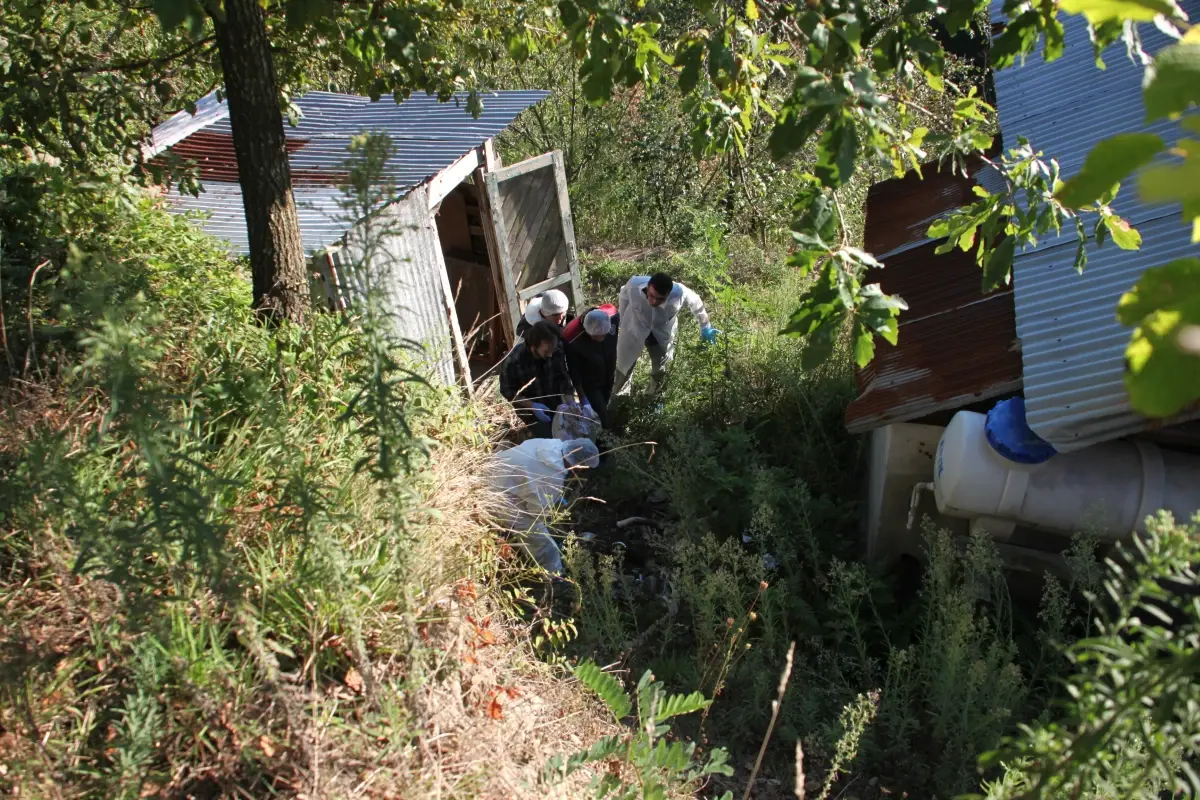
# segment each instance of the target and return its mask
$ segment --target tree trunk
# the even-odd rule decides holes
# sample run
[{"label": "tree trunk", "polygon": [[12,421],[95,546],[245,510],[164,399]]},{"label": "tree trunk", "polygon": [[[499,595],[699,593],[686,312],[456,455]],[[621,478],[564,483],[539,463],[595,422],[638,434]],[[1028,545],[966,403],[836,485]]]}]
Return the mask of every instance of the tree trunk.
[{"label": "tree trunk", "polygon": [[299,323],[304,321],[309,303],[307,271],[292,186],[280,102],[280,95],[265,23],[265,12],[256,0],[225,0],[223,12],[212,12],[221,61],[248,234],[253,278],[253,304],[262,316],[274,322],[284,318]]}]

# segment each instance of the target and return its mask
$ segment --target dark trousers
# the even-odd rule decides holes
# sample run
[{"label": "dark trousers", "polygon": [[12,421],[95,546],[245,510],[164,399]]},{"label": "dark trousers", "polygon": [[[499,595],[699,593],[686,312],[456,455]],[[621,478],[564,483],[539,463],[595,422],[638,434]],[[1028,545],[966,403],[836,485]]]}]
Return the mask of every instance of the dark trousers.
[{"label": "dark trousers", "polygon": [[596,413],[604,429],[611,429],[609,410],[610,392],[598,387],[584,388],[584,394],[588,402]]}]

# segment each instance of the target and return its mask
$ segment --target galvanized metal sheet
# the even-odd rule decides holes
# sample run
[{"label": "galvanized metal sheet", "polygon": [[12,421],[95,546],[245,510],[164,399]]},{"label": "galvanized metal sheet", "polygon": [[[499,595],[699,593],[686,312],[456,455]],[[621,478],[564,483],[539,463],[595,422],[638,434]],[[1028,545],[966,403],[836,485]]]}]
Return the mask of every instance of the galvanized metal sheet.
[{"label": "galvanized metal sheet", "polygon": [[[180,194],[174,186],[165,197],[174,212],[195,214],[197,223],[210,235],[227,243],[231,252],[240,255],[249,254],[249,245],[240,186],[236,183],[208,182],[199,197]],[[340,206],[342,196],[336,187],[296,187],[293,191],[297,205],[303,243],[306,255],[336,243],[354,223]]]},{"label": "galvanized metal sheet", "polygon": [[1090,256],[1088,267],[1081,277],[1072,268],[1076,246],[1070,242],[1038,250],[1021,258],[1016,276],[1017,333],[1022,343],[1026,412],[1032,429],[1062,452],[1200,416],[1194,412],[1169,421],[1149,421],[1132,410],[1124,384],[1124,352],[1132,332],[1116,322],[1115,309],[1121,294],[1132,286],[1145,269],[1196,251],[1190,240],[1190,231],[1175,217],[1165,217],[1139,226],[1145,242],[1140,252],[1123,251],[1110,244]]},{"label": "galvanized metal sheet", "polygon": [[[1083,277],[1072,270],[1075,248],[1073,231],[1058,237],[1047,237],[1015,258],[1013,273],[1017,333],[1021,341],[1026,408],[1030,427],[1063,453],[1165,424],[1142,417],[1131,409],[1123,383],[1124,351],[1131,333],[1116,322],[1114,310],[1121,293],[1133,285],[1146,269],[1194,252],[1188,229],[1181,224],[1178,206],[1149,206],[1138,201],[1129,181],[1114,206],[1142,231],[1144,246],[1139,252],[1121,251],[1111,244],[1092,254]],[[1103,52],[1107,70],[1098,71],[1083,20],[1063,15],[1068,35],[1065,56],[1047,65],[1038,54],[1024,64],[995,74],[1000,125],[1005,148],[1016,146],[1019,136],[1028,139],[1034,148],[1058,160],[1065,178],[1077,173],[1095,142],[1120,132],[1151,130],[1173,143],[1179,131],[1173,122],[1145,126],[1141,95],[1142,67],[1131,63],[1121,43]],[[1145,49],[1153,54],[1171,41],[1151,25],[1140,26]],[[1181,3],[1190,17],[1200,15],[1200,0]],[[1003,21],[999,2],[993,4],[993,21]]]},{"label": "galvanized metal sheet", "polygon": [[417,362],[433,370],[434,377],[448,384],[455,380],[447,300],[443,294],[442,273],[445,267],[436,225],[428,210],[428,195],[425,187],[417,187],[405,198],[392,204],[365,222],[358,223],[346,234],[346,246],[335,253],[342,292],[352,306],[362,307],[372,296],[377,309],[388,316],[394,333],[400,340],[418,345],[424,350],[424,357]]},{"label": "galvanized metal sheet", "polygon": [[[302,114],[298,126],[285,126],[294,187],[305,249],[308,254],[334,243],[353,225],[340,208],[338,186],[346,182],[351,155],[347,149],[351,137],[367,132],[383,132],[392,137],[394,151],[384,170],[384,179],[394,185],[397,196],[429,180],[477,146],[502,132],[522,111],[549,95],[543,91],[492,92],[484,96],[484,112],[475,119],[466,110],[464,94],[444,104],[431,97],[413,97],[397,105],[390,97],[373,103],[368,98],[313,91],[295,101]],[[201,224],[207,232],[229,243],[233,253],[248,254],[248,243],[227,105],[212,94],[199,101],[195,117],[184,111],[155,128],[147,153],[160,156],[168,147],[198,164],[205,190],[198,198],[182,196],[174,188],[167,193],[168,204],[179,212],[199,211],[210,215]]]}]

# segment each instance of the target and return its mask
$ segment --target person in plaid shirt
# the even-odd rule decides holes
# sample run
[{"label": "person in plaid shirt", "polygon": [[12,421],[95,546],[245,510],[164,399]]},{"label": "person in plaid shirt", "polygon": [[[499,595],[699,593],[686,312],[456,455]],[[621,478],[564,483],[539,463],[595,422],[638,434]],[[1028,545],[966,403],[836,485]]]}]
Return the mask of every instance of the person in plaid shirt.
[{"label": "person in plaid shirt", "polygon": [[552,420],[555,409],[562,403],[571,402],[575,394],[558,328],[552,322],[542,321],[531,326],[506,358],[500,370],[499,380],[501,395],[516,408],[518,416],[532,431],[535,438],[552,438]]}]

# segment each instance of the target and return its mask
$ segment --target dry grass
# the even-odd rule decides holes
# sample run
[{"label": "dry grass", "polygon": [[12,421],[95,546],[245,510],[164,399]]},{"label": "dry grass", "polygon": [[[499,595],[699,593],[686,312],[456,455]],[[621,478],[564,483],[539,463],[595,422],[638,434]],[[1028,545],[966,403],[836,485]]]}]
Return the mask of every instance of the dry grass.
[{"label": "dry grass", "polygon": [[[325,648],[339,651],[336,673],[281,669],[274,655],[260,646],[264,636],[209,594],[194,595],[179,609],[188,626],[238,630],[238,643],[225,642],[223,657],[233,663],[221,685],[193,697],[186,684],[164,687],[160,700],[173,718],[169,733],[155,741],[156,760],[169,776],[145,782],[135,797],[255,797],[270,794],[300,798],[493,798],[574,797],[591,776],[582,771],[570,785],[552,791],[537,784],[550,756],[582,747],[617,728],[583,687],[535,657],[526,624],[515,618],[500,586],[513,584],[522,569],[487,522],[498,499],[480,476],[509,412],[502,404],[481,401],[469,412],[424,420],[425,433],[439,439],[429,466],[414,481],[417,500],[405,521],[414,531],[406,603],[363,602],[357,607],[365,650],[360,659],[340,635],[315,643],[308,664]],[[0,685],[0,791],[24,797],[95,797],[96,775],[113,771],[111,743],[128,690],[139,629],[129,627],[117,587],[101,579],[71,574],[74,548],[62,530],[20,531],[6,520],[0,576]],[[7,433],[42,425],[83,430],[86,418],[42,392],[9,404],[2,422]],[[377,507],[365,490],[354,513],[365,525],[342,544],[350,553],[371,539]],[[233,541],[247,551],[255,546],[253,519],[245,519]],[[258,544],[286,564],[287,541],[282,545]],[[177,674],[186,675],[197,665],[180,663]],[[312,611],[314,630],[326,624]],[[362,685],[367,671],[374,688]]]}]

